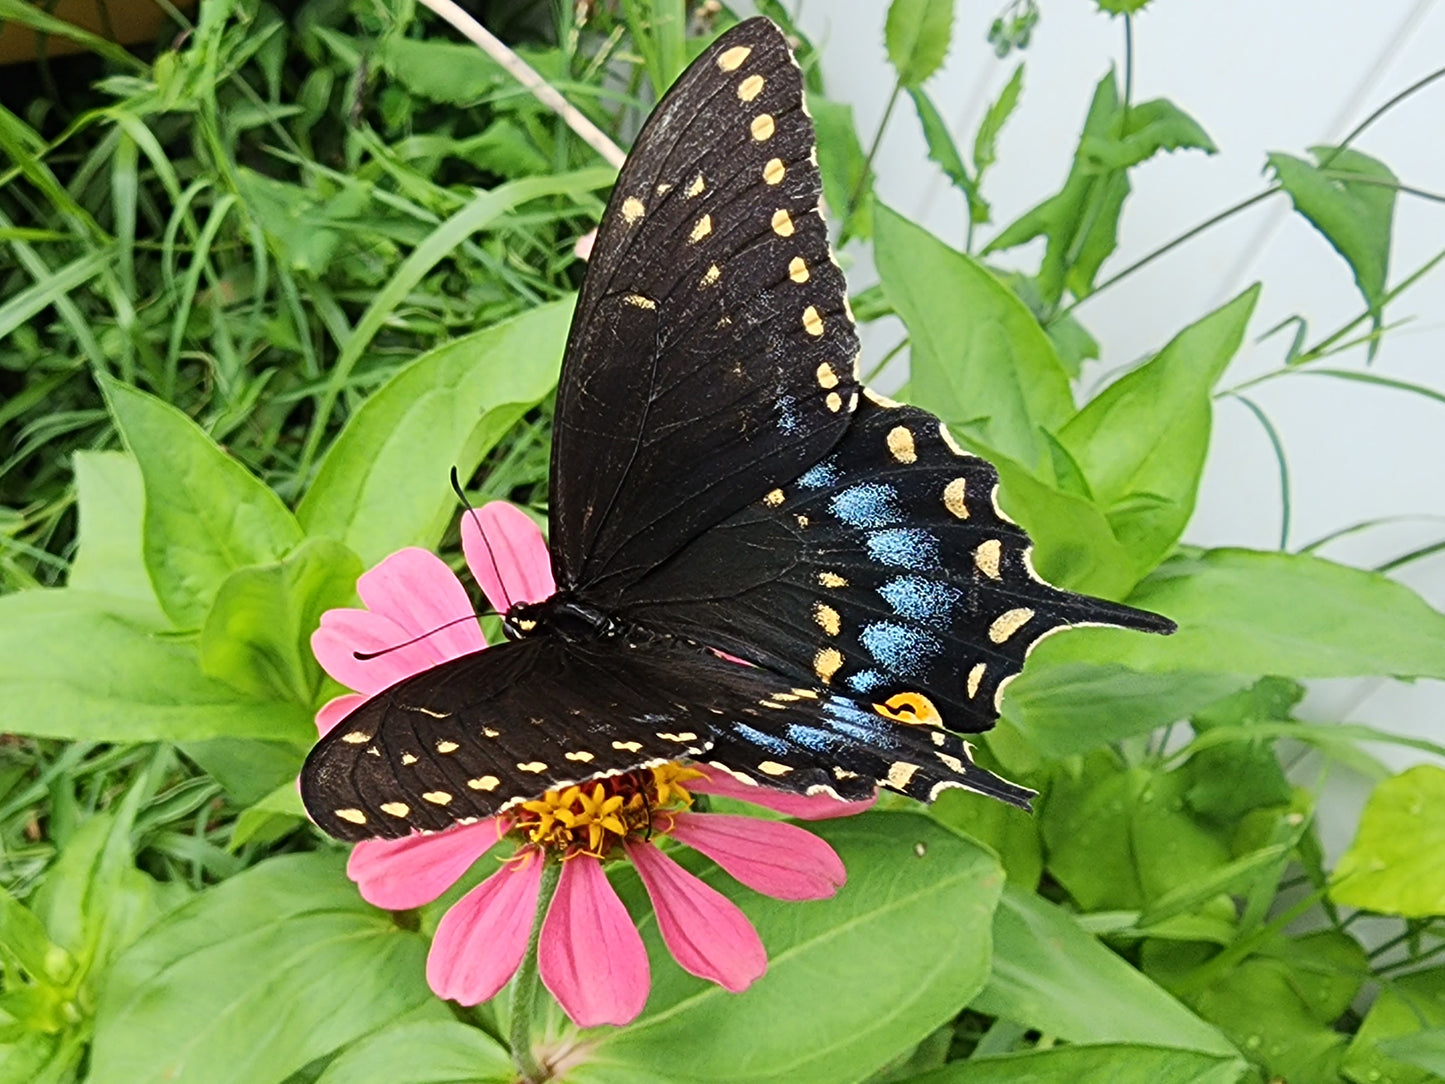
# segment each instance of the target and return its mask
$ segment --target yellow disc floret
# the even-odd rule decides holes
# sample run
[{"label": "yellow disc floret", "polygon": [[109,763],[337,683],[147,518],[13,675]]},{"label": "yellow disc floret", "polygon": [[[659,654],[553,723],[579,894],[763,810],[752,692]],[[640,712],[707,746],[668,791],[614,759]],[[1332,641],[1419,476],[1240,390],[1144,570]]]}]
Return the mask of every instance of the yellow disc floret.
[{"label": "yellow disc floret", "polygon": [[693,798],[684,784],[704,774],[695,769],[670,762],[654,767],[607,777],[551,791],[522,804],[513,826],[532,844],[565,857],[582,853],[605,859],[629,837],[664,833],[671,828],[672,815],[691,806]]}]

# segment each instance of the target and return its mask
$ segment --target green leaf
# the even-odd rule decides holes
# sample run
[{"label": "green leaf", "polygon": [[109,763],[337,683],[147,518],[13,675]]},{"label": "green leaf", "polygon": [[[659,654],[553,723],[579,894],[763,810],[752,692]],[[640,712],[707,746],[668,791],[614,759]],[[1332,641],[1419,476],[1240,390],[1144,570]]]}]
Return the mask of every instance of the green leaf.
[{"label": "green leaf", "polygon": [[145,484],[144,551],[152,583],[168,616],[182,629],[199,628],[223,580],[236,569],[276,561],[302,540],[300,528],[275,493],[220,448],[181,411],[130,386],[108,380],[103,384],[117,425],[139,465]]},{"label": "green leaf", "polygon": [[1380,161],[1355,150],[1320,146],[1310,148],[1315,164],[1277,151],[1268,155],[1268,164],[1298,210],[1348,262],[1377,329],[1382,325],[1391,242],[1396,176]]},{"label": "green leaf", "polygon": [[307,540],[280,563],[237,570],[223,582],[201,633],[200,666],[206,674],[226,681],[244,693],[266,699],[294,700],[306,708],[314,704],[320,687],[321,671],[310,650],[310,637],[325,610],[353,602],[356,582],[363,570],[359,558],[342,544],[321,537]]},{"label": "green leaf", "polygon": [[1329,894],[1338,903],[1376,912],[1412,917],[1445,916],[1445,869],[1438,860],[1445,849],[1445,770],[1433,764],[1421,764],[1378,784],[1366,804],[1354,841],[1336,866]]},{"label": "green leaf", "polygon": [[64,982],[74,974],[75,961],[64,948],[51,942],[42,922],[7,890],[0,886],[0,949],[5,960],[18,964],[30,981],[43,984],[56,984]]},{"label": "green leaf", "polygon": [[953,21],[953,0],[891,0],[885,26],[885,40],[890,61],[898,73],[899,82],[905,86],[921,85],[941,66],[949,48]]},{"label": "green leaf", "polygon": [[959,789],[950,789],[943,792],[928,808],[929,815],[956,831],[987,846],[997,854],[1005,870],[1008,882],[1026,890],[1035,889],[1042,873],[1043,859],[1037,820],[1028,812],[979,794]]},{"label": "green leaf", "polygon": [[278,838],[307,819],[294,776],[280,785],[267,795],[244,810],[236,820],[230,842],[230,849],[235,850],[254,838],[267,842]]},{"label": "green leaf", "polygon": [[1104,661],[1049,665],[1031,656],[1028,667],[1006,688],[1005,714],[1044,756],[1055,758],[1088,751],[1168,725],[1243,688],[1250,679],[1241,675],[1184,671],[1143,673]]},{"label": "green leaf", "polygon": [[1148,160],[1161,151],[1196,149],[1211,155],[1217,153],[1218,148],[1197,121],[1166,99],[1154,99],[1131,106],[1122,136],[1118,138],[1091,136],[1081,144],[1081,153],[1099,169],[1109,171],[1126,169]]},{"label": "green leaf", "polygon": [[382,66],[409,92],[432,101],[461,106],[474,106],[478,101],[511,82],[510,77],[495,61],[472,45],[407,37],[397,34],[382,35],[379,57]]},{"label": "green leaf", "polygon": [[153,632],[143,603],[127,610],[114,598],[58,589],[27,591],[0,597],[0,708],[0,731],[87,741],[193,741],[218,737],[254,737],[309,746],[316,737],[310,709],[297,703],[251,698],[201,672],[193,647]]},{"label": "green leaf", "polygon": [[1172,617],[1180,630],[1170,637],[1144,636],[1122,630],[1085,628],[1041,642],[1031,659],[1040,664],[1110,659],[1117,665],[1148,672],[1188,670],[1244,674],[1285,674],[1300,678],[1374,675],[1445,678],[1445,618],[1408,588],[1380,574],[1354,569],[1312,556],[1222,548],[1174,556],[1143,582],[1128,602]]},{"label": "green leaf", "polygon": [[1072,1043],[1131,1043],[1196,1051],[1233,1059],[1239,1054],[1220,1033],[1187,1010],[1170,995],[1084,931],[1067,913],[1033,894],[1006,887],[994,920],[994,966],[988,985],[971,1006],[978,1011],[1008,1019]]},{"label": "green leaf", "polygon": [[1057,430],[1074,412],[1068,379],[1042,329],[1020,300],[985,268],[880,204],[876,216],[876,258],[885,293],[907,326],[912,340],[912,391],[917,402],[941,415],[959,437],[1018,461],[1027,470],[1036,471],[1048,456],[1048,445],[1037,430]]},{"label": "green leaf", "polygon": [[1343,1065],[1344,1075],[1356,1084],[1435,1084],[1445,1072],[1438,1062],[1442,1036],[1445,1031],[1445,968],[1438,967],[1401,976],[1384,984],[1347,1050]]},{"label": "green leaf", "polygon": [[998,136],[1019,102],[1023,86],[1024,65],[1019,63],[998,98],[989,106],[975,136],[973,151],[973,161],[980,185],[984,175],[995,162]]},{"label": "green leaf", "polygon": [[1094,0],[1101,12],[1113,15],[1136,13],[1146,7],[1152,0]]},{"label": "green leaf", "polygon": [[346,1049],[320,1076],[315,1084],[488,1084],[506,1084],[517,1078],[507,1050],[480,1029],[453,1020],[406,1022],[390,1026]]},{"label": "green leaf", "polygon": [[138,1081],[184,1080],[189,1084],[271,1084],[282,1081],[307,1064],[375,1030],[430,999],[423,975],[426,941],[362,902],[343,873],[344,858],[335,852],[277,857],[213,887],[163,921],[118,960],[100,997],[89,1084],[134,1084]]},{"label": "green leaf", "polygon": [[917,112],[928,150],[928,158],[938,164],[950,181],[966,195],[973,222],[985,222],[989,220],[988,205],[982,201],[976,184],[962,159],[944,120],[922,87],[907,87]]},{"label": "green leaf", "polygon": [[848,868],[849,881],[833,900],[805,903],[770,902],[723,882],[717,886],[740,903],[758,929],[770,956],[768,973],[740,997],[688,976],[664,957],[651,915],[641,923],[652,956],[654,988],[645,1014],[630,1027],[598,1035],[592,1061],[568,1076],[579,1084],[648,1079],[802,1084],[857,1080],[909,1050],[953,1016],[981,986],[989,967],[989,922],[1004,877],[994,858],[924,816],[908,813],[871,813],[807,826],[834,846]]},{"label": "green leaf", "polygon": [[388,554],[407,545],[434,545],[456,510],[448,473],[454,464],[466,478],[512,424],[554,388],[571,314],[571,300],[542,306],[431,351],[402,368],[358,409],[324,458],[314,482],[297,511],[308,533],[342,541],[369,567]]},{"label": "green leaf", "polygon": [[74,456],[79,522],[79,545],[67,582],[71,588],[134,600],[152,610],[157,626],[165,623],[145,563],[143,544],[144,493],[141,472],[133,457],[122,452],[82,450]]},{"label": "green leaf", "polygon": [[833,216],[844,217],[857,192],[863,193],[858,204],[843,222],[843,234],[840,244],[853,237],[865,239],[872,236],[873,197],[872,193],[873,175],[859,140],[852,106],[814,97],[809,102],[817,134],[819,167],[824,189],[824,203]]},{"label": "green leaf", "polygon": [[[1239,347],[1261,289],[1256,285],[1175,336],[1152,360],[1107,387],[1059,431],[1059,438],[1083,471],[1096,503],[1106,511],[1113,533],[1130,552],[1138,576],[1152,570],[1175,545],[1191,517],[1210,440],[1213,388]],[[1142,494],[1154,498],[1141,506],[1132,500]]]},{"label": "green leaf", "polygon": [[1114,1043],[1083,1047],[1068,1047],[1000,1057],[972,1057],[910,1080],[909,1084],[1162,1084],[1236,1084],[1246,1067],[1240,1059],[1214,1056],[1193,1051]]}]

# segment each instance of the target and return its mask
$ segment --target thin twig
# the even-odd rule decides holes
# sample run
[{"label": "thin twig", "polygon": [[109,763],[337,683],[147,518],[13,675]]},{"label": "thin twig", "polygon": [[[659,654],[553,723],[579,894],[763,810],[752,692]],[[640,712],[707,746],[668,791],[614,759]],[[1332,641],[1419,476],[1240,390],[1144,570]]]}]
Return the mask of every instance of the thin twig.
[{"label": "thin twig", "polygon": [[610,165],[620,169],[627,156],[609,136],[593,123],[518,55],[452,0],[422,0],[423,4],[448,22],[475,44],[543,104],[554,112]]}]

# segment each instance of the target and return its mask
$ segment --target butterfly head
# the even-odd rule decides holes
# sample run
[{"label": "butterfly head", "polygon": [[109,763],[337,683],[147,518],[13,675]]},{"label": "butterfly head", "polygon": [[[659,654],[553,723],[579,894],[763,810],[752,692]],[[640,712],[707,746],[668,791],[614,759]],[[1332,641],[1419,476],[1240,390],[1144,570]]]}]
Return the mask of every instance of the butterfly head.
[{"label": "butterfly head", "polygon": [[538,603],[521,602],[512,605],[503,616],[503,630],[508,639],[515,640],[546,634],[556,635],[568,641],[591,639],[610,639],[623,634],[627,628],[622,622],[604,612],[560,592]]}]

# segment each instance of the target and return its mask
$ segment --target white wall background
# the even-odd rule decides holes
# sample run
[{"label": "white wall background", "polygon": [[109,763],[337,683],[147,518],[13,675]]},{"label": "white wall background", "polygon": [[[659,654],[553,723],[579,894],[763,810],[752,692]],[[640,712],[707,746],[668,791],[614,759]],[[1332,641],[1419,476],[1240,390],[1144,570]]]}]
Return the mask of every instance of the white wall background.
[{"label": "white wall background", "polygon": [[[1221,150],[1215,157],[1189,152],[1161,156],[1133,171],[1134,192],[1123,213],[1119,249],[1102,270],[1100,280],[1201,221],[1261,189],[1266,150],[1304,154],[1308,146],[1336,141],[1389,98],[1445,62],[1445,0],[1155,0],[1134,22],[1134,101],[1167,96],[1201,123]],[[1331,546],[1325,555],[1366,568],[1445,536],[1445,403],[1341,380],[1294,375],[1250,392],[1278,427],[1288,453],[1293,489],[1291,549],[1359,521],[1392,516],[1435,517],[1382,526]],[[1206,233],[1081,306],[1076,314],[1100,341],[1104,358],[1084,371],[1086,389],[1163,345],[1174,333],[1260,278],[1266,285],[1248,340],[1226,377],[1226,386],[1279,367],[1290,333],[1259,343],[1255,337],[1293,313],[1308,319],[1311,343],[1353,318],[1363,307],[1347,265],[1280,195]],[[999,160],[985,184],[997,224],[1006,223],[1061,185],[1095,82],[1124,56],[1122,21],[1099,14],[1092,0],[1039,0],[1042,16],[1027,50],[1024,98],[999,143]],[[1241,403],[1225,400],[1216,408],[1215,433],[1189,543],[1277,547],[1281,507],[1276,463],[1263,429]],[[853,104],[865,147],[876,129],[894,81],[882,47],[885,0],[802,0],[799,23],[821,48],[829,96]],[[979,120],[1021,57],[996,60],[984,37],[1003,0],[957,0],[954,43],[945,66],[927,86],[961,148],[970,148]],[[958,245],[963,240],[963,203],[927,158],[913,108],[901,98],[875,163],[881,199]],[[1343,680],[1316,683],[1303,709],[1311,720],[1366,722],[1400,733],[1445,740],[1445,683]],[[1407,185],[1445,193],[1445,80],[1440,80],[1376,123],[1353,145],[1385,161]],[[1445,391],[1445,265],[1386,310],[1388,322],[1409,321],[1388,336],[1371,367],[1376,373]],[[1399,197],[1389,280],[1393,285],[1445,247],[1445,204]],[[1347,845],[1367,784],[1334,768],[1321,817],[1332,852]],[[1445,610],[1445,553],[1401,568],[1398,577]],[[865,367],[900,337],[897,327],[879,327],[865,341]],[[1400,767],[1421,757],[1396,747],[1376,746],[1380,759]],[[1021,267],[1035,268],[1040,248],[1004,254]],[[1365,369],[1362,347],[1326,364]],[[854,289],[867,284],[870,268],[851,270]]]}]

